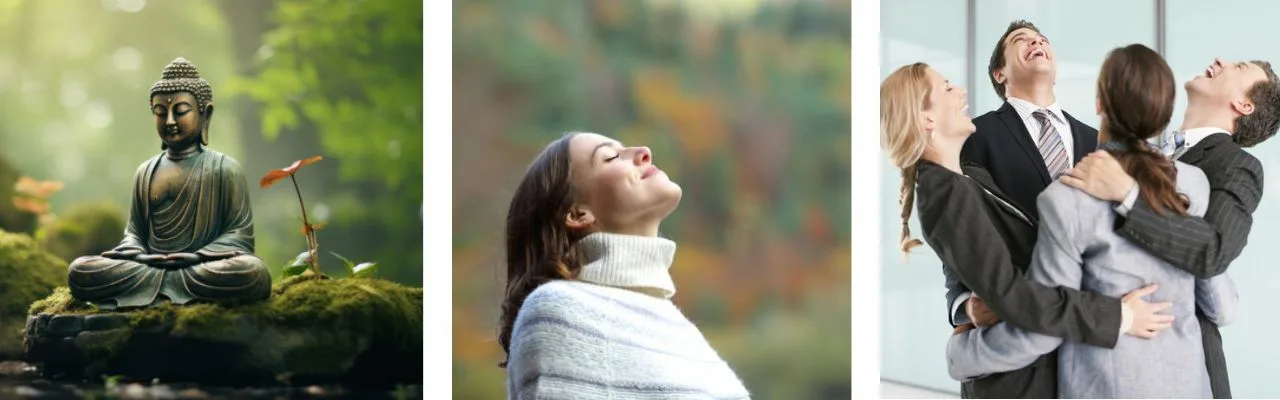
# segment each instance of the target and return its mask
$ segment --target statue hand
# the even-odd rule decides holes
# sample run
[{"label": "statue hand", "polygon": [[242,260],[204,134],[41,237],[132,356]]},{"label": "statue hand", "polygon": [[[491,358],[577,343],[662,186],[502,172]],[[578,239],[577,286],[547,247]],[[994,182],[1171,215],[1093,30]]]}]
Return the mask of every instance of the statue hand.
[{"label": "statue hand", "polygon": [[106,258],[126,260],[131,260],[143,254],[142,249],[131,248],[125,247],[127,248],[117,248],[101,253],[101,256]]},{"label": "statue hand", "polygon": [[235,251],[215,252],[203,250],[198,250],[195,254],[201,257],[205,260],[217,260],[235,257],[245,254],[244,252],[240,251]]},{"label": "statue hand", "polygon": [[165,255],[149,254],[142,254],[135,257],[134,261],[154,266],[160,265],[165,259]]},{"label": "statue hand", "polygon": [[173,253],[164,257],[164,260],[177,265],[193,265],[199,263],[202,259],[198,254],[190,253]]}]

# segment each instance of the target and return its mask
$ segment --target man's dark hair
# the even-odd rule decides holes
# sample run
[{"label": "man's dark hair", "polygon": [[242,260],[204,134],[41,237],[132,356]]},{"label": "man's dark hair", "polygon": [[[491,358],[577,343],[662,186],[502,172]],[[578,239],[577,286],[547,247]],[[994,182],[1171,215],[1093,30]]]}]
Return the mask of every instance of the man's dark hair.
[{"label": "man's dark hair", "polygon": [[1272,69],[1269,62],[1254,60],[1249,62],[1264,70],[1267,79],[1256,83],[1248,90],[1247,96],[1254,106],[1253,113],[1235,118],[1234,125],[1233,140],[1242,147],[1251,147],[1266,140],[1275,135],[1280,128],[1280,80]]},{"label": "man's dark hair", "polygon": [[1006,47],[1005,42],[1009,35],[1018,29],[1027,28],[1037,33],[1041,33],[1035,25],[1025,20],[1017,20],[1010,23],[1006,31],[999,39],[991,55],[987,71],[987,75],[997,94],[1002,100],[1006,100],[1005,88],[1005,84],[997,82],[994,76],[994,72],[1005,67],[1006,61],[1004,54]]}]

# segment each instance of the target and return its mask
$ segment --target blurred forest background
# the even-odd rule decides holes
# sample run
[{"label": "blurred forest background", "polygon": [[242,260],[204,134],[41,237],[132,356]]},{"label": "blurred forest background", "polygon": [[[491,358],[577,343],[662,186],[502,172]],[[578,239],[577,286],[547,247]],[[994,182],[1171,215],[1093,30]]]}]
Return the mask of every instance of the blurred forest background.
[{"label": "blurred forest background", "polygon": [[[420,0],[209,0],[187,1],[107,0],[64,1],[0,0],[0,171],[0,228],[37,235],[64,258],[107,250],[120,240],[131,194],[132,174],[144,160],[160,153],[160,144],[148,103],[148,90],[167,64],[179,56],[191,60],[213,87],[215,111],[210,130],[210,146],[240,161],[249,179],[256,224],[257,251],[279,277],[280,268],[306,248],[296,194],[288,184],[261,190],[256,183],[267,171],[319,153],[326,159],[299,172],[297,178],[312,222],[328,223],[318,234],[322,270],[344,275],[342,263],[326,251],[333,251],[355,261],[378,261],[381,277],[417,287],[422,284],[422,4]],[[37,190],[52,206],[44,224],[9,200],[20,176],[63,183],[61,191]]]},{"label": "blurred forest background", "polygon": [[511,194],[532,158],[549,142],[572,130],[599,132],[628,144],[651,146],[655,162],[685,189],[682,204],[663,226],[661,233],[679,242],[673,273],[679,292],[674,299],[745,382],[756,399],[848,398],[850,394],[850,186],[849,148],[850,6],[848,0],[701,0],[571,0],[550,2],[455,0],[453,20],[453,388],[456,398],[492,399],[505,397],[503,353],[495,338],[504,278],[502,229]]}]

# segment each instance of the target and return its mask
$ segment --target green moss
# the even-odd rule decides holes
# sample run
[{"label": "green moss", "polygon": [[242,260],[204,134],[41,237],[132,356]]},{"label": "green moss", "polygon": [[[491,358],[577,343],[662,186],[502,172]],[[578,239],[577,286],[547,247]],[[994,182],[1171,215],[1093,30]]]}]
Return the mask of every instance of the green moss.
[{"label": "green moss", "polygon": [[108,202],[92,202],[77,204],[64,213],[59,213],[52,223],[42,229],[42,240],[47,249],[54,254],[69,260],[80,256],[97,254],[115,247],[121,239],[125,226],[125,221],[122,212],[115,204]]},{"label": "green moss", "polygon": [[[275,284],[271,298],[263,302],[239,305],[197,304],[181,306],[167,305],[128,312],[133,328],[172,327],[173,334],[214,339],[237,335],[236,329],[245,326],[240,319],[283,330],[343,329],[343,334],[350,338],[362,338],[407,349],[420,347],[422,334],[422,289],[406,287],[390,281],[370,278],[357,278],[321,280],[293,277]],[[101,312],[73,299],[66,287],[59,287],[52,295],[31,305],[29,314],[52,313],[87,314]],[[353,340],[334,340],[336,346],[344,346]]]},{"label": "green moss", "polygon": [[49,314],[85,314],[94,312],[95,308],[88,303],[76,301],[70,293],[68,287],[62,286],[54,289],[52,294],[31,304],[28,310],[28,315]]},{"label": "green moss", "polygon": [[[20,331],[25,325],[25,317],[31,303],[50,294],[57,286],[66,282],[66,262],[44,251],[31,237],[23,234],[0,231],[0,327],[4,327],[0,332],[0,359],[11,358],[21,354],[22,346]],[[17,327],[16,331],[9,328]]]}]

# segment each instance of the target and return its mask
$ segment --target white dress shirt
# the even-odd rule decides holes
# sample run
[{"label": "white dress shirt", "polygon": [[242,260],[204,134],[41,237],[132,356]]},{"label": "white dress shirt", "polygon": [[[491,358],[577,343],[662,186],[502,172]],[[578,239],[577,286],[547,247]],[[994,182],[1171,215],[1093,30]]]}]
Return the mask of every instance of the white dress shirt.
[{"label": "white dress shirt", "polygon": [[1067,154],[1068,169],[1074,166],[1074,144],[1072,131],[1063,111],[1056,102],[1046,107],[1040,107],[1026,100],[1014,97],[1008,97],[1007,101],[1015,110],[1022,120],[1029,133],[1034,144],[1039,148],[1040,142],[1040,132],[1042,125],[1033,113],[1041,109],[1047,109],[1052,117],[1050,121],[1055,128],[1062,140]]}]

